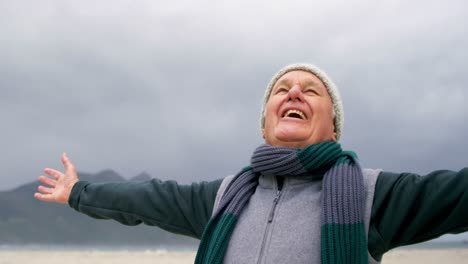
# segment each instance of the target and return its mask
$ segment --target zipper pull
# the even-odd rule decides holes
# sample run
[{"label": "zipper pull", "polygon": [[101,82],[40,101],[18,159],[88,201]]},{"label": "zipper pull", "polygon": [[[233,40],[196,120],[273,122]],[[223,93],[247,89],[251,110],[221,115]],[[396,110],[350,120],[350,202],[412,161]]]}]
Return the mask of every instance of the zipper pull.
[{"label": "zipper pull", "polygon": [[268,220],[268,223],[271,223],[273,219],[275,210],[281,195],[281,192],[282,191],[278,190],[275,197],[273,201],[273,206],[270,213]]}]

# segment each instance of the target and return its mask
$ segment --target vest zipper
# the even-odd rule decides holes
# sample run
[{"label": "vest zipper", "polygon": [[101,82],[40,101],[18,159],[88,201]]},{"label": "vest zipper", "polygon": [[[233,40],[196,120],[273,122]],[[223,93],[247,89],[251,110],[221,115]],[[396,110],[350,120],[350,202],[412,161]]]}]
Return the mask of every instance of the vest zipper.
[{"label": "vest zipper", "polygon": [[264,250],[268,234],[269,234],[270,227],[271,223],[273,220],[275,211],[278,203],[281,197],[283,184],[284,179],[282,178],[277,177],[277,189],[275,197],[273,200],[273,204],[268,218],[267,225],[263,238],[261,246],[260,253],[257,263],[260,263],[263,258]]},{"label": "vest zipper", "polygon": [[276,196],[273,201],[273,206],[270,212],[269,218],[268,219],[268,223],[271,223],[273,219],[276,207],[281,196],[281,190],[278,190],[276,194]]}]

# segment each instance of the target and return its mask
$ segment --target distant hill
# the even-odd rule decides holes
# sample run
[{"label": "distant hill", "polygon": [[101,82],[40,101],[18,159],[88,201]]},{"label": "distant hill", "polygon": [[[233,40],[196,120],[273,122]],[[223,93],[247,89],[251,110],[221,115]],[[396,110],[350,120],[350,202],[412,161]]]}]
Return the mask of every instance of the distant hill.
[{"label": "distant hill", "polygon": [[[84,245],[89,244],[111,246],[124,246],[128,245],[135,246],[142,245],[168,247],[176,246],[189,247],[195,247],[197,240],[172,234],[158,228],[141,225],[137,226],[126,226],[111,220],[97,220],[78,212],[66,205],[42,202],[32,197],[40,182],[35,181],[20,186],[12,190],[0,192],[0,245],[39,244],[59,244]],[[113,170],[106,170],[94,175],[80,173],[80,179],[92,182],[127,181]],[[148,174],[143,173],[131,179],[133,181],[145,181],[151,178]]]}]

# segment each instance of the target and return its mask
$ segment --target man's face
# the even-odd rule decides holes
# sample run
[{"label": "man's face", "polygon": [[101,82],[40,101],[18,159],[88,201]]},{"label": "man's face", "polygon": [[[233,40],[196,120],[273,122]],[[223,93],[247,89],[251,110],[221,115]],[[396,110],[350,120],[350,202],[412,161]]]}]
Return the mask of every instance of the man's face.
[{"label": "man's face", "polygon": [[266,143],[275,146],[279,146],[299,148],[303,148],[308,145],[331,140],[336,141],[336,135],[334,132],[334,125],[333,106],[329,95],[324,85],[320,79],[311,73],[305,71],[295,70],[285,74],[274,84],[265,109],[265,126],[262,132]]}]

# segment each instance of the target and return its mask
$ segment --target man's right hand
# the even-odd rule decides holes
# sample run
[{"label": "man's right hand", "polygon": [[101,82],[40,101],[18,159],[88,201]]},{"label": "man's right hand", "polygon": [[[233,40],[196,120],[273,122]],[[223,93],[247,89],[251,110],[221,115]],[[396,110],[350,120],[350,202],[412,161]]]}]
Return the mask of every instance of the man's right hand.
[{"label": "man's right hand", "polygon": [[75,167],[65,153],[63,153],[61,159],[62,162],[65,168],[65,174],[59,171],[53,169],[47,168],[43,171],[52,178],[44,176],[40,176],[38,179],[41,183],[48,186],[48,187],[42,185],[38,186],[38,192],[34,193],[34,197],[40,200],[50,202],[55,202],[65,204],[67,204],[72,189],[75,183],[79,181]]}]

